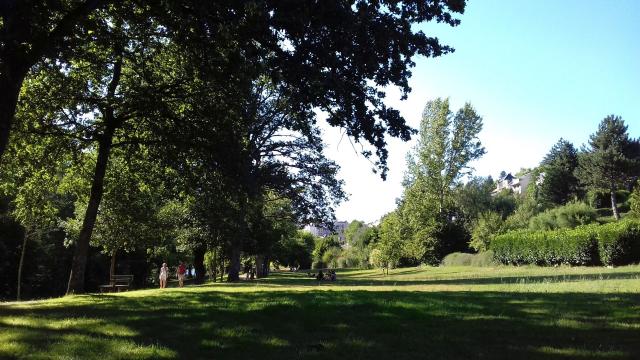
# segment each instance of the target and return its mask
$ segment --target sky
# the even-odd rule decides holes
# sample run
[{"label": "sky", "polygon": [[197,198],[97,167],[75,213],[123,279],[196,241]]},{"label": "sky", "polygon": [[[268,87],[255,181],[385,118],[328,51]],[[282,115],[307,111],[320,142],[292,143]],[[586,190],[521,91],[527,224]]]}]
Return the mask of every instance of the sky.
[{"label": "sky", "polygon": [[[423,107],[427,101],[438,97],[449,98],[453,112],[469,101],[483,118],[484,127],[479,137],[487,152],[481,159],[473,163],[474,175],[496,177],[502,170],[515,173],[518,169],[536,167],[558,138],[568,139],[578,148],[595,132],[600,121],[610,113],[624,118],[632,137],[640,137],[640,7],[640,0],[565,0],[561,1],[547,0],[526,1],[470,0],[458,26],[454,28],[441,24],[421,24],[417,28],[455,48],[456,52],[437,58],[416,58],[410,85],[413,89],[407,100],[400,101],[398,92],[391,89],[385,103],[399,110],[411,127],[418,128]],[[336,209],[337,220],[373,222],[396,208],[396,200],[403,193],[401,184],[406,165],[406,155],[415,143],[389,139],[389,171],[386,182],[372,172],[373,165],[356,151],[339,129],[322,126],[327,155],[341,166],[339,177],[344,180],[349,199]]]}]

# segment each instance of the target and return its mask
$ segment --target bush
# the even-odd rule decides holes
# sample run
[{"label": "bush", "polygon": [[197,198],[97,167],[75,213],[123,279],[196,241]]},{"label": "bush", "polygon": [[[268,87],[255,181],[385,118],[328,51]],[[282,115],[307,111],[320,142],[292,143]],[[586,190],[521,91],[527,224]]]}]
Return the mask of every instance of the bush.
[{"label": "bush", "polygon": [[443,266],[467,266],[484,267],[497,265],[494,259],[494,253],[491,251],[487,251],[476,254],[462,253],[457,252],[446,255],[441,264]]},{"label": "bush", "polygon": [[471,266],[471,261],[473,257],[473,254],[456,252],[449,254],[443,258],[442,263],[443,266]]},{"label": "bush", "polygon": [[586,204],[578,202],[571,202],[569,204],[551,209],[532,217],[529,222],[529,230],[547,230],[567,228],[574,228],[581,225],[585,225],[596,222],[599,213],[593,208]]},{"label": "bush", "polygon": [[639,180],[634,189],[634,190],[630,196],[629,203],[630,210],[631,216],[633,216],[637,218],[640,218],[640,180]]},{"label": "bush", "polygon": [[501,233],[504,227],[504,222],[501,215],[495,212],[485,212],[480,214],[478,221],[474,227],[471,235],[472,239],[469,243],[469,246],[477,251],[486,251],[492,237]]},{"label": "bush", "polygon": [[603,225],[591,225],[581,226],[574,229],[564,229],[544,231],[519,230],[506,233],[495,237],[489,246],[493,250],[496,261],[506,264],[522,264],[555,265],[561,264],[574,265],[623,265],[640,261],[640,222],[635,221],[622,221]]},{"label": "bush", "polygon": [[599,231],[597,232],[598,246],[601,262],[606,265],[624,265],[640,261],[640,222],[634,221],[621,221],[608,224],[599,227]]},{"label": "bush", "polygon": [[[611,208],[611,196],[609,192],[605,191],[592,191],[587,192],[587,203],[596,208]],[[617,190],[616,193],[616,203],[621,204],[627,202],[629,198],[630,192],[626,190]]]}]

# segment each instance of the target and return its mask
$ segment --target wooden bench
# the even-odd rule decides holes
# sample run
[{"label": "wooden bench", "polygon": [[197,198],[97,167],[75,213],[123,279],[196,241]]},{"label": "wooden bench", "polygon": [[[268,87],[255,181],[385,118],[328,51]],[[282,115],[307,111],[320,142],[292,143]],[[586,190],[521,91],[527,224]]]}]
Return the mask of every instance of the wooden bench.
[{"label": "wooden bench", "polygon": [[124,291],[128,290],[130,286],[133,281],[133,275],[113,275],[110,279],[110,283],[107,285],[100,285],[100,293],[109,292],[117,292]]}]

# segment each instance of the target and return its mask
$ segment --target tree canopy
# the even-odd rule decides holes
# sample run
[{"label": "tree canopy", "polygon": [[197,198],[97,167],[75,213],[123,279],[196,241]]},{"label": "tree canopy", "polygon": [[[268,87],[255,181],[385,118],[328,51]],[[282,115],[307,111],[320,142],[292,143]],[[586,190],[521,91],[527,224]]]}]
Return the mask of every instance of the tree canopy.
[{"label": "tree canopy", "polygon": [[630,138],[627,131],[627,127],[621,117],[610,114],[601,121],[597,131],[590,136],[588,147],[584,148],[579,160],[578,177],[589,189],[609,191],[611,198],[611,205],[613,214],[616,219],[620,219],[615,192],[622,187],[627,185],[640,171],[640,155],[637,151],[638,147],[638,140]]}]

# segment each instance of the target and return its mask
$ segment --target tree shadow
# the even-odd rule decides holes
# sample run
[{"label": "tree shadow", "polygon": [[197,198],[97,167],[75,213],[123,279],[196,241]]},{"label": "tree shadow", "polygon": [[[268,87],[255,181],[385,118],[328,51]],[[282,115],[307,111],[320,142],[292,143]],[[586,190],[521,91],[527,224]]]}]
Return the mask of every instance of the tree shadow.
[{"label": "tree shadow", "polygon": [[640,279],[639,272],[625,272],[590,274],[535,275],[525,276],[518,275],[494,277],[469,277],[438,279],[412,279],[408,280],[392,278],[381,278],[377,274],[375,278],[345,277],[338,276],[338,280],[334,282],[324,281],[320,281],[301,275],[281,275],[259,280],[255,282],[240,283],[235,286],[255,286],[258,284],[265,287],[300,286],[332,286],[341,287],[384,286],[447,285],[484,285],[517,284],[554,283],[602,280],[619,280]]},{"label": "tree shadow", "polygon": [[[94,341],[82,358],[118,358],[122,348],[137,352],[135,358],[154,358],[233,359],[330,358],[367,359],[378,358],[411,359],[419,358],[442,359],[547,359],[552,358],[631,359],[640,354],[640,294],[595,294],[573,293],[558,294],[481,292],[341,291],[268,291],[233,293],[212,290],[196,292],[171,291],[146,297],[103,296],[85,295],[81,304],[61,307],[43,305],[30,308],[13,305],[0,305],[0,319],[41,319],[31,324],[0,320],[0,333],[6,333],[17,344],[31,350],[33,356],[48,354],[77,355],[86,340]],[[96,320],[96,326],[114,326],[112,333],[82,325],[86,320]],[[62,323],[67,325],[62,329],[50,329]],[[0,357],[11,357],[11,352],[0,353]]]}]

